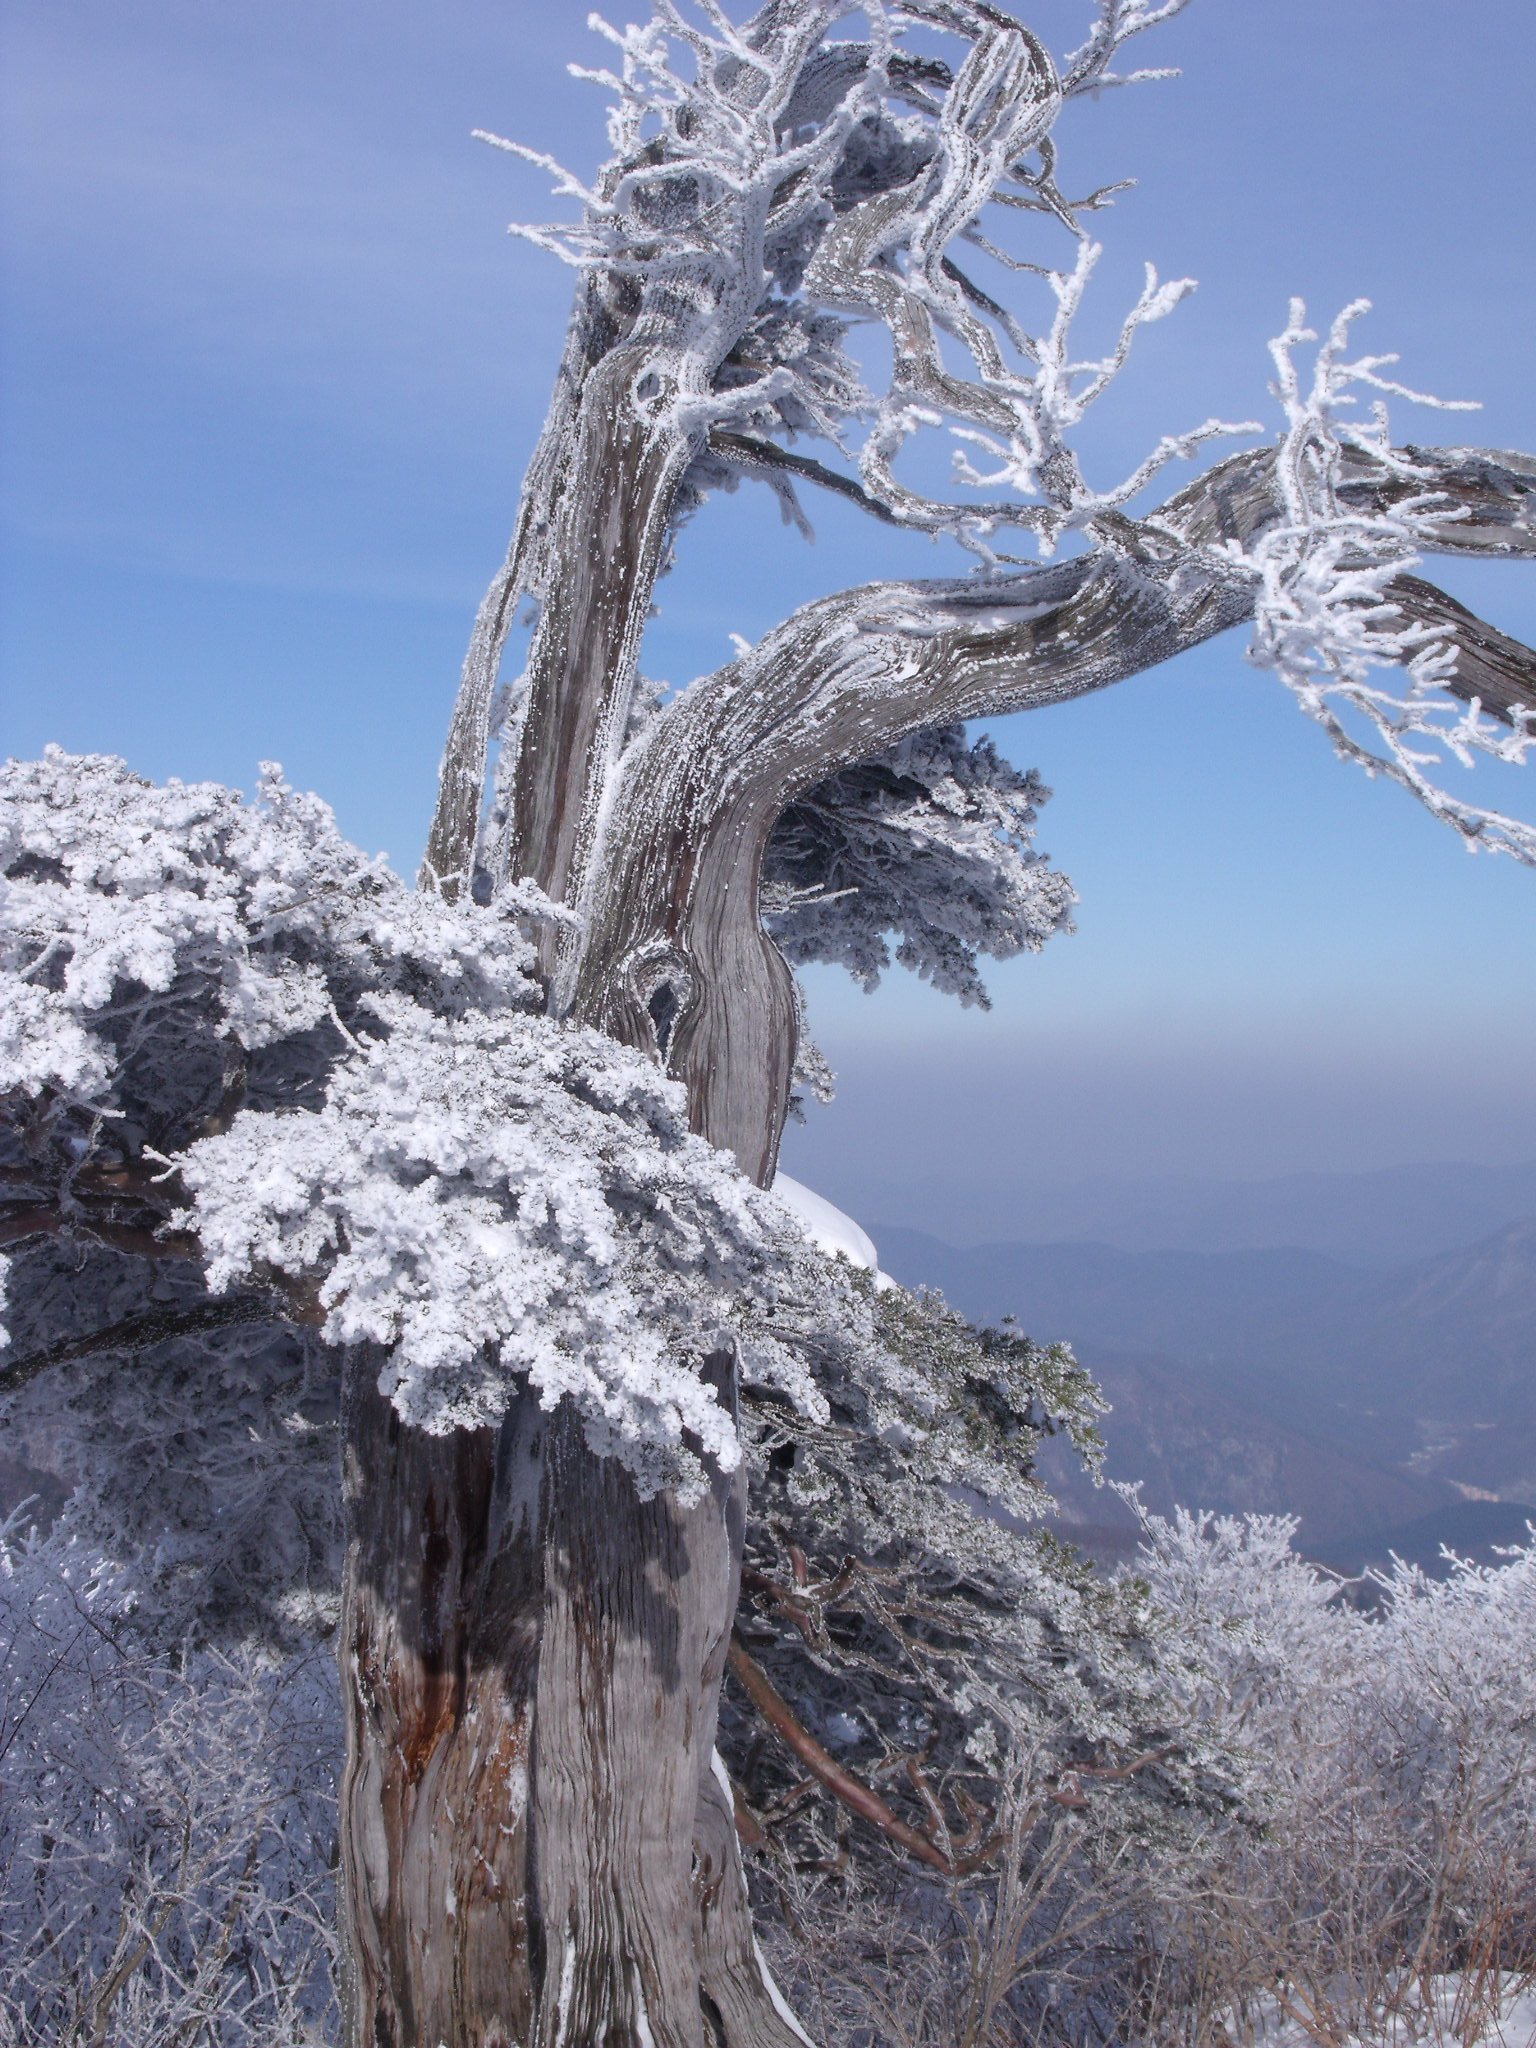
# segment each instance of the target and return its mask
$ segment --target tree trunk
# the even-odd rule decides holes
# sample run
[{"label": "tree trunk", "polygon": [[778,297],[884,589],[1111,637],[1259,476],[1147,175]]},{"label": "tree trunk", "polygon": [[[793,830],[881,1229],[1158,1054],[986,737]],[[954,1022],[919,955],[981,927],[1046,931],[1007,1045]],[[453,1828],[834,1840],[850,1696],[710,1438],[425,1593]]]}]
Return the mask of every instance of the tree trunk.
[{"label": "tree trunk", "polygon": [[644,1503],[621,1466],[592,1456],[569,1406],[547,1415],[525,1394],[497,1429],[434,1437],[403,1425],[375,1384],[379,1358],[359,1355],[350,1367],[345,1438],[349,1537],[342,1647],[348,1738],[340,1807],[347,2044],[364,2048],[791,2048],[796,2039],[756,1969],[733,1823],[714,1760],[717,1701],[738,1589],[744,1510],[743,1474],[716,1474],[710,1493],[688,1510],[664,1496]]},{"label": "tree trunk", "polygon": [[[432,1438],[402,1426],[373,1383],[378,1360],[355,1370],[346,1440],[350,1533],[342,1649],[348,1722],[341,1819],[347,2034],[351,2048],[482,2048],[482,2044],[789,2048],[797,2038],[756,1958],[730,1800],[713,1769],[717,1703],[740,1577],[746,1474],[716,1475],[712,1494],[690,1510],[666,1498],[641,1503],[626,1472],[591,1455],[570,1412],[546,1416],[524,1395],[499,1429]],[[524,592],[541,600],[514,754],[503,777],[499,843],[487,855],[498,874],[532,878],[557,901],[579,901],[629,714],[642,634],[678,484],[701,436],[671,428],[661,392],[641,401],[636,384],[651,356],[641,318],[619,339],[595,314],[574,324],[550,421],[526,485],[513,545],[478,617],[448,745],[423,882],[453,896],[472,868],[495,671],[511,613]],[[547,930],[540,939],[555,1010],[570,1008],[574,944]],[[627,1042],[650,1043],[650,1016],[640,1010]],[[734,1362],[713,1360],[729,1398]]]},{"label": "tree trunk", "polygon": [[670,424],[664,406],[642,411],[633,393],[655,351],[643,327],[589,361],[587,319],[573,328],[546,426],[524,486],[512,543],[477,613],[440,771],[439,797],[420,874],[420,883],[453,899],[470,876],[480,836],[491,706],[501,655],[517,604],[527,595],[538,603],[515,745],[503,785],[504,812],[488,859],[499,875],[532,879],[557,902],[572,899],[602,800],[606,770],[622,745],[652,593],[663,562],[676,489],[703,434],[683,434]]}]

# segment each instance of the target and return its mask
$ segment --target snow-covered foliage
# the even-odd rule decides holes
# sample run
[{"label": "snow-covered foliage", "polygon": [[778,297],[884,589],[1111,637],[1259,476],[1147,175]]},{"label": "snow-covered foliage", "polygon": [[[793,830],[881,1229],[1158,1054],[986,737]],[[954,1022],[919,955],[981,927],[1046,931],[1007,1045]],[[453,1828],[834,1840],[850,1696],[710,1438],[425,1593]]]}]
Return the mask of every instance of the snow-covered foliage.
[{"label": "snow-covered foliage", "polygon": [[[6,1014],[27,1020],[13,1038],[10,1103],[22,1253],[13,1384],[23,1405],[46,1365],[78,1390],[77,1440],[118,1407],[112,1390],[86,1400],[100,1350],[142,1354],[177,1334],[214,1347],[228,1398],[239,1373],[300,1385],[281,1412],[299,1414],[314,1356],[271,1328],[296,1317],[332,1343],[380,1346],[385,1384],[404,1419],[434,1431],[495,1422],[524,1378],[548,1407],[572,1397],[595,1450],[622,1458],[646,1490],[702,1483],[701,1453],[729,1470],[739,1455],[735,1423],[699,1367],[710,1352],[736,1346],[751,1384],[785,1395],[814,1422],[827,1415],[806,1356],[857,1357],[890,1398],[942,1419],[953,1391],[897,1358],[848,1274],[818,1254],[792,1216],[689,1130],[684,1092],[649,1061],[597,1033],[533,1014],[528,947],[502,904],[450,906],[412,893],[342,842],[326,809],[268,775],[258,805],[211,787],[154,789],[115,761],[59,754],[4,771]],[[978,771],[972,786],[1020,831],[1031,785],[956,747],[1003,783],[996,799]],[[951,753],[912,751],[943,803]],[[984,1486],[949,1444],[933,1474]],[[66,1284],[60,1253],[94,1273],[94,1288]],[[931,1419],[925,1434],[946,1445],[951,1422]]]},{"label": "snow-covered foliage", "polygon": [[321,1647],[280,1659],[246,1650],[165,1652],[138,1616],[143,1587],[73,1536],[23,1534],[16,1516],[0,1528],[0,1975],[0,2037],[12,2048],[67,2042],[114,2048],[165,2048],[199,2038],[234,2048],[320,2043],[334,2018],[331,1844],[339,1725],[335,1660]]},{"label": "snow-covered foliage", "polygon": [[[836,2044],[875,2039],[917,2048],[999,2048],[1015,2041],[1210,2041],[1276,2048],[1322,2044],[1510,2048],[1525,2041],[1536,1980],[1536,1539],[1491,1568],[1453,1564],[1442,1581],[1401,1566],[1349,1588],[1296,1556],[1293,1521],[1177,1513],[1171,1523],[1148,1517],[1142,1554],[1111,1590],[1134,1604],[1098,1615],[1102,1661],[1083,1670],[1106,1706],[1165,1714],[1161,1738],[1106,1771],[1111,1743],[1073,1775],[1050,1739],[994,1758],[982,1827],[965,1838],[995,1845],[940,1883],[848,1856],[849,1838],[825,1843],[821,1860],[770,1865],[786,1917],[764,1930],[780,1977]],[[813,1691],[826,1740],[891,1798],[909,1784],[937,1803],[957,1782],[942,1728],[913,1710],[898,1731],[861,1707],[847,1734]],[[859,1669],[858,1701],[876,1699],[889,1664],[871,1627],[855,1635],[813,1567],[775,1601],[814,1642],[823,1667]],[[882,1619],[904,1651],[935,1613],[897,1598]],[[1142,1693],[1126,1683],[1129,1648],[1138,1643],[1156,1678]],[[767,1806],[771,1842],[792,1834],[791,1802]]]},{"label": "snow-covered foliage", "polygon": [[1261,1800],[1338,1797],[1322,1784],[1344,1757],[1356,1769],[1365,1743],[1379,1773],[1396,1774],[1427,1840],[1440,1838],[1461,1865],[1476,1855],[1473,1835],[1487,1831],[1516,1858],[1536,1859],[1536,1537],[1493,1566],[1449,1556],[1444,1578],[1399,1561],[1360,1582],[1369,1599],[1349,1601],[1339,1578],[1303,1560],[1294,1549],[1298,1523],[1290,1517],[1222,1517],[1179,1510],[1171,1522],[1149,1514],[1135,1568],[1192,1651],[1185,1711],[1249,1761],[1249,1791]]},{"label": "snow-covered foliage", "polygon": [[[16,1234],[33,1247],[35,1307],[53,1239],[126,1245],[121,1208],[130,1195],[160,1207],[132,1247],[147,1270],[175,1233],[194,1233],[212,1291],[280,1289],[280,1309],[317,1318],[330,1341],[387,1345],[389,1386],[404,1417],[434,1430],[495,1420],[524,1375],[550,1406],[571,1393],[596,1448],[623,1457],[645,1487],[698,1485],[701,1467],[684,1434],[729,1466],[737,1457],[734,1423],[697,1372],[704,1353],[734,1343],[750,1348],[755,1376],[814,1402],[809,1380],[782,1339],[843,1320],[839,1283],[782,1211],[688,1129],[684,1093],[645,1059],[596,1034],[531,1015],[530,950],[504,904],[449,906],[408,890],[341,840],[327,809],[268,774],[257,806],[211,786],[154,788],[112,760],[50,753],[41,763],[9,765],[0,789],[9,1103],[19,1178],[32,1181],[37,1211]],[[26,1362],[80,1333],[43,1327],[25,1301]]]},{"label": "snow-covered foliage", "polygon": [[1263,2014],[1262,1998],[1314,2038],[1381,2040],[1394,2014],[1404,2023],[1435,1972],[1469,1972],[1457,2037],[1472,2040],[1509,1989],[1536,1966],[1536,1536],[1492,1567],[1452,1558],[1442,1579],[1397,1561],[1346,1597],[1339,1581],[1295,1556],[1295,1522],[1278,1517],[1218,1518],[1180,1512],[1171,1523],[1149,1516],[1137,1568],[1189,1654],[1184,1676],[1168,1667],[1186,1721],[1212,1753],[1225,1756],[1245,1823],[1215,1832],[1164,1890],[1163,1940],[1185,1944],[1229,1996]]},{"label": "snow-covered foliage", "polygon": [[517,929],[492,910],[451,914],[434,898],[412,891],[341,838],[327,804],[287,788],[276,765],[264,764],[257,804],[214,784],[153,786],[108,756],[73,757],[51,747],[39,762],[7,762],[0,771],[0,968],[7,980],[0,1027],[0,1090],[34,1096],[46,1087],[61,1104],[111,1115],[113,1077],[128,1052],[138,1064],[166,1001],[210,1003],[218,1035],[248,1054],[310,1030],[356,988],[398,987],[447,1009],[531,1001],[528,948]]},{"label": "snow-covered foliage", "polygon": [[[807,1418],[749,1384],[743,1391],[743,1427],[755,1472],[739,1633],[821,1753],[879,1790],[886,1817],[873,1823],[930,1864],[959,1873],[1001,1824],[1001,1784],[1023,1774],[1043,1813],[1076,1803],[1080,1786],[1150,1750],[1142,1792],[1155,1808],[1170,1797],[1200,1797],[1197,1777],[1166,1744],[1168,1692],[1158,1664],[1158,1630],[1138,1586],[1110,1587],[1041,1530],[1052,1504],[1033,1473],[1043,1435],[1061,1430],[1091,1468],[1100,1456],[1098,1389],[1065,1346],[1040,1347],[1012,1327],[976,1331],[934,1295],[908,1293],[871,1271],[861,1283],[882,1352],[813,1352],[826,1418]],[[836,1791],[832,1772],[812,1761],[810,1784],[770,1753],[728,1700],[722,1742],[768,1835],[796,1858],[833,1853],[849,1813],[805,1802],[811,1782]]]},{"label": "snow-covered foliage", "polygon": [[150,1259],[76,1237],[27,1246],[16,1259],[14,1366],[0,1373],[0,1423],[9,1453],[82,1549],[134,1570],[142,1603],[137,1624],[164,1646],[189,1638],[235,1644],[253,1640],[291,1650],[336,1625],[343,1535],[336,1437],[340,1406],[335,1357],[313,1332],[287,1323],[282,1304],[255,1290],[211,1298],[192,1259]]},{"label": "snow-covered foliage", "polygon": [[[1430,772],[1446,753],[1468,769],[1478,754],[1518,766],[1536,746],[1536,718],[1518,703],[1497,720],[1444,688],[1456,671],[1457,652],[1433,626],[1414,621],[1394,602],[1391,586],[1460,515],[1437,489],[1435,471],[1392,446],[1384,396],[1377,397],[1364,417],[1359,409],[1366,391],[1443,409],[1476,409],[1420,394],[1381,373],[1398,360],[1393,355],[1346,358],[1350,326],[1370,303],[1358,299],[1341,312],[1316,351],[1310,383],[1304,384],[1294,351],[1319,337],[1305,325],[1305,306],[1293,299],[1287,329],[1270,344],[1287,423],[1276,464],[1284,515],[1245,547],[1232,546],[1230,558],[1257,578],[1258,594],[1250,661],[1277,674],[1328,734],[1339,756],[1396,782],[1462,835],[1468,847],[1505,852],[1536,866],[1536,826],[1472,803],[1440,786]],[[1346,489],[1352,455],[1405,486],[1396,503],[1383,510],[1363,510]],[[1372,671],[1402,670],[1406,680],[1389,687]],[[1349,729],[1351,718],[1374,735],[1374,746]]]},{"label": "snow-covered foliage", "polygon": [[595,1452],[621,1457],[648,1493],[665,1484],[696,1489],[703,1473],[683,1434],[729,1469],[738,1459],[734,1421],[697,1370],[706,1353],[736,1344],[749,1349],[756,1374],[801,1401],[815,1397],[784,1341],[837,1310],[800,1233],[722,1155],[688,1132],[684,1091],[645,1059],[594,1033],[519,1014],[441,1019],[396,995],[365,1006],[382,1033],[336,1063],[323,1107],[306,1115],[248,1114],[192,1148],[183,1169],[215,1289],[262,1270],[319,1276],[325,1334],[335,1342],[388,1346],[387,1387],[402,1418],[435,1431],[499,1421],[517,1378],[526,1377],[548,1408],[571,1395]]},{"label": "snow-covered foliage", "polygon": [[878,757],[845,770],[810,791],[782,814],[769,843],[764,868],[764,905],[775,940],[791,962],[833,961],[871,991],[890,964],[889,934],[897,934],[897,961],[964,1003],[988,1004],[977,955],[1003,958],[1039,949],[1054,932],[1070,930],[1075,891],[1032,845],[1038,806],[1050,797],[1035,771],[1020,772],[1002,758],[988,737],[968,745],[963,726],[953,725],[911,735]]}]

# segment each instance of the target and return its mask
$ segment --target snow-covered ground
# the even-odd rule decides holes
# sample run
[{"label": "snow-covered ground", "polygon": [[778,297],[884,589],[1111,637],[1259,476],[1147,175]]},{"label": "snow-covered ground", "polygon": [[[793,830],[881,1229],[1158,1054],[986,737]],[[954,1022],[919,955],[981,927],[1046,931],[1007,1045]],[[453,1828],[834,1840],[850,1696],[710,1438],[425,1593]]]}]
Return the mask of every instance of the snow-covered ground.
[{"label": "snow-covered ground", "polygon": [[[1385,2016],[1380,2026],[1359,2035],[1344,2033],[1338,2048],[1532,2048],[1536,2041],[1536,1984],[1507,1990],[1497,2011],[1479,2021],[1472,1989],[1456,1973],[1433,1978],[1427,2000],[1416,1989],[1404,2003],[1404,2011]],[[1247,2034],[1255,2048],[1316,2048],[1326,2036],[1322,2027],[1310,2031],[1299,2018],[1284,2013],[1276,2002],[1267,1999],[1248,2029],[1233,2029],[1235,2038]]]},{"label": "snow-covered ground", "polygon": [[894,1284],[880,1269],[877,1249],[872,1239],[856,1222],[821,1196],[781,1171],[772,1183],[772,1192],[797,1218],[812,1241],[829,1256],[844,1255],[855,1265],[875,1274],[877,1287]]}]

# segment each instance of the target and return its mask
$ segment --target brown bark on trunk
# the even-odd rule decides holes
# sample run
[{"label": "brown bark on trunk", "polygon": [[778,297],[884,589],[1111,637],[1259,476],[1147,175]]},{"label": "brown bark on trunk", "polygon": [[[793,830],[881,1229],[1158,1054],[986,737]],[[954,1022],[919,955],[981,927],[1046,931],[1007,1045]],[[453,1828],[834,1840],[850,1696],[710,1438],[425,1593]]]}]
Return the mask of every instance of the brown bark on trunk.
[{"label": "brown bark on trunk", "polygon": [[403,1425],[375,1384],[377,1357],[355,1360],[349,1385],[346,1478],[350,1524],[342,1650],[348,1722],[341,1819],[346,2041],[359,2048],[790,2048],[796,2037],[776,2011],[756,1969],[733,1825],[712,1768],[717,1701],[738,1589],[744,1503],[742,1475],[715,1474],[712,1490],[689,1509],[664,1496],[644,1503],[618,1463],[593,1457],[568,1406],[547,1415],[526,1395],[497,1429],[433,1437]]}]

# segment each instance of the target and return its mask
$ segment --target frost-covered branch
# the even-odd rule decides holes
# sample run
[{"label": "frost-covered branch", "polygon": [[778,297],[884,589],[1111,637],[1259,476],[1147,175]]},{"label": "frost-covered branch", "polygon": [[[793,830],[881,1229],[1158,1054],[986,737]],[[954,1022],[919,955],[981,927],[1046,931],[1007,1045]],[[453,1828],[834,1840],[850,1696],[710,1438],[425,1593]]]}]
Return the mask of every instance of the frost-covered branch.
[{"label": "frost-covered branch", "polygon": [[0,1528],[0,1936],[7,1957],[0,1988],[0,2031],[9,2042],[96,2042],[104,2048],[164,2048],[200,2036],[241,2048],[317,2048],[335,2020],[333,1886],[328,1851],[334,1832],[338,1725],[335,1661],[315,1644],[291,1655],[160,1648],[136,1614],[143,1589],[133,1576],[75,1538],[24,1533],[16,1516]]},{"label": "frost-covered branch", "polygon": [[[1108,356],[1077,360],[1068,337],[1093,251],[1064,268],[1045,245],[1025,259],[1000,248],[978,223],[995,200],[1012,219],[1081,237],[1079,216],[1107,204],[1110,187],[1073,202],[1060,188],[1052,128],[1065,98],[1093,90],[1123,42],[1174,12],[1099,0],[1094,36],[1062,76],[1038,37],[994,8],[957,0],[855,10],[834,0],[768,6],[739,26],[715,5],[659,0],[649,21],[621,30],[595,23],[617,52],[613,67],[586,73],[612,95],[609,162],[589,181],[516,144],[499,144],[549,170],[578,219],[522,230],[580,272],[570,337],[547,428],[525,483],[513,543],[479,614],[461,682],[423,879],[451,896],[469,880],[491,736],[490,710],[503,643],[523,596],[544,605],[528,658],[529,683],[495,838],[482,850],[490,872],[531,873],[558,899],[573,893],[601,819],[552,781],[577,763],[590,788],[624,744],[641,625],[677,530],[708,493],[750,475],[770,483],[789,517],[803,524],[795,476],[835,489],[885,520],[955,537],[990,563],[997,529],[1031,532],[1046,547],[1111,515],[1171,458],[1191,453],[1219,424],[1168,436],[1120,483],[1098,490],[1084,481],[1070,447],[1071,430],[1123,363],[1134,332],[1167,312],[1188,287],[1148,282]],[[985,452],[1001,494],[935,500],[896,474],[902,446],[924,424],[952,426]],[[1045,280],[1051,307],[1037,333],[959,266],[969,248]],[[875,319],[894,348],[890,386],[876,399],[847,348],[849,322]],[[594,581],[576,570],[586,532],[612,524],[597,500],[620,492],[629,540]],[[913,25],[937,32],[948,53],[917,55],[903,46]],[[833,31],[855,11],[865,24],[861,39],[839,40]],[[970,373],[947,368],[940,337],[959,345]],[[826,444],[829,462],[790,448],[807,438]]]},{"label": "frost-covered branch", "polygon": [[[1275,463],[1283,516],[1235,556],[1256,578],[1255,632],[1249,659],[1279,675],[1328,734],[1338,754],[1396,782],[1462,835],[1469,848],[1486,847],[1536,866],[1536,827],[1448,791],[1431,773],[1446,753],[1467,769],[1479,754],[1505,764],[1522,765],[1536,743],[1536,713],[1509,690],[1485,713],[1481,697],[1468,689],[1456,629],[1415,594],[1425,588],[1409,578],[1423,548],[1436,546],[1456,512],[1437,489],[1437,471],[1393,447],[1382,397],[1360,414],[1362,390],[1446,407],[1384,375],[1394,356],[1346,357],[1350,326],[1368,305],[1358,300],[1342,311],[1316,352],[1310,384],[1304,386],[1294,353],[1316,338],[1300,301],[1293,301],[1287,329],[1271,344],[1287,426]],[[1349,502],[1343,487],[1350,456],[1400,486],[1391,505],[1369,511]],[[1390,668],[1406,673],[1406,689],[1375,680],[1373,672]],[[1376,743],[1358,738],[1350,720],[1363,721]]]},{"label": "frost-covered branch", "polygon": [[[1087,484],[1071,447],[1070,434],[1124,364],[1137,329],[1164,316],[1192,289],[1192,279],[1160,284],[1149,264],[1143,292],[1125,318],[1115,348],[1105,357],[1078,360],[1071,351],[1070,332],[1100,247],[1086,239],[1054,183],[1055,150],[1048,134],[1064,92],[1044,48],[1022,28],[994,29],[977,40],[940,109],[929,172],[892,197],[868,197],[829,228],[806,271],[806,288],[830,306],[880,320],[892,336],[894,369],[859,460],[864,490],[905,524],[952,535],[991,560],[988,536],[998,525],[1025,528],[1049,554],[1067,532],[1085,529],[1139,492],[1165,464],[1215,435],[1254,430],[1215,421],[1165,439],[1121,484],[1101,491]],[[989,202],[1018,200],[1020,183],[1080,238],[1070,271],[1011,258],[978,230],[977,221]],[[1010,493],[978,504],[935,500],[899,481],[894,466],[906,443],[920,428],[947,426],[963,445],[954,458],[960,483]],[[1008,267],[1038,272],[1049,288],[1054,309],[1048,322],[1032,330],[964,275],[950,252],[956,240],[968,240]],[[976,374],[965,378],[949,368],[940,349],[941,333],[962,345]],[[1107,32],[1103,46],[1082,72],[1084,82],[1105,62],[1118,32]],[[1032,178],[1021,165],[1032,152],[1043,168]],[[966,451],[973,446],[990,460],[980,469]]]}]

